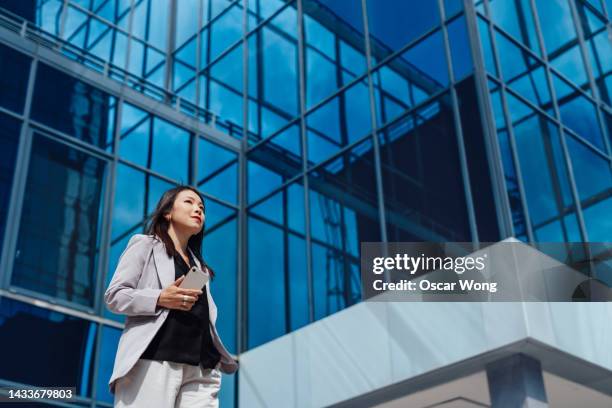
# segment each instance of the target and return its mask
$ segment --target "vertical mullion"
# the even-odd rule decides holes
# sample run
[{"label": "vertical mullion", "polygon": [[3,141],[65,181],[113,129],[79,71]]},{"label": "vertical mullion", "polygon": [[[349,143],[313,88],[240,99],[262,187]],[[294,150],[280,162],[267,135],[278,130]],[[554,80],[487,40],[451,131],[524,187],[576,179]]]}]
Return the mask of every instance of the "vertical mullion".
[{"label": "vertical mullion", "polygon": [[508,198],[504,172],[495,122],[492,116],[493,111],[489,93],[483,53],[478,32],[478,17],[472,0],[464,0],[464,9],[474,68],[475,81],[481,124],[483,130],[489,170],[493,178],[492,183],[494,193],[496,210],[501,239],[515,235],[514,226],[512,220],[510,203]]},{"label": "vertical mullion", "polygon": [[304,30],[303,21],[304,17],[303,6],[303,0],[297,0],[297,16],[298,20],[297,24],[298,68],[299,87],[298,91],[300,115],[300,130],[302,157],[303,191],[305,224],[306,261],[307,271],[307,287],[309,322],[314,322],[315,318],[314,309],[314,273],[312,263],[312,241],[310,223],[309,175],[307,174],[308,166],[308,153],[306,137],[307,137],[306,120],[303,113],[306,111],[305,100],[305,71]]},{"label": "vertical mullion", "polygon": [[[243,0],[243,51],[242,55],[243,71],[243,126],[244,130],[241,142],[241,147],[238,158],[239,162],[238,191],[239,208],[238,215],[238,246],[237,295],[237,303],[236,336],[237,354],[247,350],[248,318],[248,288],[247,284],[248,274],[248,230],[246,208],[247,202],[247,183],[248,179],[246,153],[248,146],[248,90],[249,86],[248,69],[248,42],[245,37],[247,20],[248,0]],[[235,398],[237,402],[238,386],[236,386]],[[200,54],[198,45],[198,64],[200,63]],[[201,39],[201,31],[198,31],[198,38]],[[200,16],[201,23],[203,12]],[[198,73],[201,65],[198,65]]]},{"label": "vertical mullion", "polygon": [[467,161],[464,138],[461,123],[461,119],[457,94],[455,86],[455,80],[450,49],[450,45],[449,40],[443,0],[438,0],[438,4],[441,21],[441,28],[443,37],[446,60],[446,65],[449,78],[451,99],[458,152],[465,197],[472,243],[476,245],[474,249],[478,249],[479,240],[477,224],[471,187],[471,183]]},{"label": "vertical mullion", "polygon": [[[384,196],[382,168],[380,147],[377,132],[378,126],[376,114],[375,95],[372,77],[371,44],[370,45],[369,25],[367,9],[367,0],[361,0],[362,16],[362,22],[364,26],[364,38],[369,98],[372,129],[372,137],[375,173],[378,210],[381,240],[383,242],[388,242],[386,220]],[[390,276],[385,269],[385,280],[390,282]]]}]

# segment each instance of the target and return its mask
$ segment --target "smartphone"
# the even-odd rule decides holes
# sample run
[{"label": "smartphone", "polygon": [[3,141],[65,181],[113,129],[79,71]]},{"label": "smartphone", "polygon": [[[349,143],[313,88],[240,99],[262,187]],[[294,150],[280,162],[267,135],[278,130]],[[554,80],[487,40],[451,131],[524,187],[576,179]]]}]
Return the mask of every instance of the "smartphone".
[{"label": "smartphone", "polygon": [[202,290],[205,284],[207,284],[209,280],[209,275],[196,266],[193,266],[186,275],[185,279],[181,283],[179,287],[186,289],[193,289]]}]

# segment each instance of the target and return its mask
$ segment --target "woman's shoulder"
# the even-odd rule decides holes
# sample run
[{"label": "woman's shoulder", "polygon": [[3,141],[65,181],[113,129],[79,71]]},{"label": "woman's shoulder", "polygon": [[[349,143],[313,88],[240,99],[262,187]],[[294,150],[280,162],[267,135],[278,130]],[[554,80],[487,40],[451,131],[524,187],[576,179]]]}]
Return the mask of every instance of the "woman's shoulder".
[{"label": "woman's shoulder", "polygon": [[156,236],[147,234],[136,234],[132,235],[128,242],[127,247],[128,248],[136,246],[153,245],[156,241],[157,243],[158,239]]}]

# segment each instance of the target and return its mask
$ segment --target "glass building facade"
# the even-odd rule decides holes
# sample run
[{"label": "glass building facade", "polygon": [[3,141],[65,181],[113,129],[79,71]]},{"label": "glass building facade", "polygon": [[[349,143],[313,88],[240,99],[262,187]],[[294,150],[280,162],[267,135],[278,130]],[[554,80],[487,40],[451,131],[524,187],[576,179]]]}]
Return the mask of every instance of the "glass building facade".
[{"label": "glass building facade", "polygon": [[[113,406],[107,385],[124,319],[105,310],[102,296],[130,236],[141,232],[163,191],[179,183],[195,185],[205,194],[207,215],[203,255],[218,273],[213,290],[220,313],[217,325],[229,351],[239,354],[361,301],[359,263],[361,241],[428,241],[493,242],[512,236],[528,242],[612,241],[612,1],[608,0],[235,0],[4,0],[0,2],[0,320],[0,385],[76,386],[80,406]],[[240,376],[223,376],[222,406],[234,406]]]}]

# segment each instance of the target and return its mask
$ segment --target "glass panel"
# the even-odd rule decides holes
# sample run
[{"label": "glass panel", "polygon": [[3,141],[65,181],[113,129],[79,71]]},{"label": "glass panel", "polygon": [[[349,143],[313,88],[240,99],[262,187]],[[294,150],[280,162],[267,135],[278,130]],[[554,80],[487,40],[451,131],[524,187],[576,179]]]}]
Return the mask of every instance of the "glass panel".
[{"label": "glass panel", "polygon": [[239,1],[233,3],[232,7],[227,7],[218,18],[207,25],[200,35],[203,37],[207,37],[206,41],[201,42],[202,67],[207,66],[221,55],[227,49],[241,39],[243,32],[243,10],[241,2]]},{"label": "glass panel", "polygon": [[43,64],[38,64],[37,77],[32,106],[32,117],[40,122],[107,151],[112,151],[112,146],[114,123],[114,112],[113,108],[116,102],[115,98],[108,95],[100,90],[75,79]]},{"label": "glass panel", "polygon": [[477,219],[478,237],[480,242],[497,242],[500,238],[494,194],[492,188],[492,180],[484,135],[474,77],[470,77],[458,84],[457,89],[463,137],[466,153],[473,205]]},{"label": "glass panel", "polygon": [[303,181],[301,178],[267,198],[250,209],[250,213],[258,216],[270,222],[275,223],[285,229],[289,229],[293,232],[305,234],[304,223],[304,198]]},{"label": "glass panel", "polygon": [[570,48],[559,54],[550,60],[550,65],[582,89],[590,93],[590,89],[583,59],[578,45]]},{"label": "glass panel", "polygon": [[533,14],[530,4],[530,0],[491,0],[489,3],[489,9],[491,17],[494,23],[523,44],[538,54],[542,54],[537,39]]},{"label": "glass panel", "polygon": [[15,169],[17,150],[20,137],[20,133],[21,123],[18,121],[4,114],[0,114],[0,248],[2,247],[7,219],[8,211],[11,195],[12,183]]},{"label": "glass panel", "polygon": [[197,184],[199,189],[204,192],[222,199],[237,205],[238,161],[238,154],[199,137],[198,157],[198,169]]},{"label": "glass panel", "polygon": [[60,17],[62,9],[62,1],[58,0],[38,0],[35,2],[31,2],[11,1],[3,2],[3,7],[16,14],[35,24],[44,30],[55,35],[59,35],[61,18]]},{"label": "glass panel", "polygon": [[448,86],[448,70],[445,57],[443,40],[441,31],[437,31],[413,46],[403,53],[375,71],[373,75],[377,113],[377,119],[379,124],[387,123],[398,117],[406,110],[424,101],[431,95],[439,92]]},{"label": "glass panel", "polygon": [[[174,53],[173,88],[177,89],[181,88],[186,83],[195,77],[195,73],[197,68],[196,53],[197,38],[194,36],[193,38]],[[195,94],[194,97],[189,99],[191,102],[195,102]],[[192,91],[195,93],[195,89]]]},{"label": "glass panel", "polygon": [[290,322],[290,330],[292,331],[309,324],[308,278],[307,274],[306,247],[305,240],[293,234],[289,234],[288,253],[289,270],[290,274],[289,278]]},{"label": "glass panel", "polygon": [[463,4],[462,0],[444,0],[445,12],[446,17],[447,19],[457,13],[463,10]]},{"label": "glass panel", "polygon": [[568,0],[557,0],[553,1],[547,0],[534,0],[537,6],[541,29],[548,55],[552,59],[558,50],[569,45],[572,42],[576,40],[576,30],[572,19],[571,12]]},{"label": "glass panel", "polygon": [[[89,397],[90,382],[93,377],[93,362],[97,325],[93,323],[57,312],[47,310],[3,297],[0,300],[0,361],[0,378],[19,383],[43,387],[51,385],[58,387],[76,387],[77,396]],[[71,350],[60,354],[57,350]]]},{"label": "glass panel", "polygon": [[496,32],[496,42],[498,50],[500,64],[504,80],[509,87],[521,95],[553,116],[554,114],[550,93],[548,88],[546,75],[543,64],[512,42],[505,36],[499,32]]},{"label": "glass panel", "polygon": [[285,334],[287,330],[286,311],[287,306],[285,293],[286,289],[287,247],[285,243],[286,231],[250,216],[248,222],[248,349],[252,348]]},{"label": "glass panel", "polygon": [[606,102],[608,106],[612,106],[612,50],[611,41],[606,30],[604,30],[592,37],[587,43],[586,47],[589,53],[590,58],[590,62],[595,80],[601,99]]},{"label": "glass panel", "polygon": [[276,132],[298,115],[299,107],[299,86],[297,62],[298,55],[297,48],[297,14],[294,6],[289,6],[249,37],[249,88],[248,92],[249,104],[249,141],[256,141],[266,137]]},{"label": "glass panel", "polygon": [[243,110],[243,57],[242,44],[228,53],[200,76],[200,106],[201,106],[219,116],[219,118],[216,122],[216,127],[222,127],[226,133],[238,137],[242,137]]},{"label": "glass panel", "polygon": [[151,151],[151,159],[150,168],[154,171],[178,181],[182,184],[189,184],[189,179],[188,172],[190,159],[189,157],[190,135],[187,131],[154,116],[153,121],[153,145]]},{"label": "glass panel", "polygon": [[574,176],[583,211],[585,223],[590,242],[609,242],[612,229],[612,219],[609,214],[612,209],[612,175],[609,162],[593,152],[581,143],[568,135],[566,138],[569,152],[571,157]]},{"label": "glass panel", "polygon": [[310,167],[332,155],[346,146],[367,135],[371,130],[371,118],[369,100],[369,92],[367,82],[364,80],[357,83],[312,112],[306,117],[308,152],[308,160]]},{"label": "glass panel", "polygon": [[227,349],[232,353],[237,353],[236,323],[237,319],[237,244],[238,240],[237,231],[236,211],[230,209],[226,207],[221,211],[216,211],[221,205],[216,203],[216,206],[209,206],[210,201],[207,200],[206,217],[215,217],[227,212],[233,214],[230,219],[217,224],[211,229],[207,220],[203,243],[202,252],[205,260],[215,272],[215,277],[210,285],[210,289],[218,309],[218,318],[216,324],[217,329]]},{"label": "glass panel", "polygon": [[97,259],[99,248],[104,194],[107,181],[107,163],[103,160],[35,134],[30,159],[12,278],[12,284],[54,297],[91,307],[94,301]]},{"label": "glass panel", "polygon": [[104,402],[113,403],[114,401],[114,395],[110,393],[108,382],[112,374],[116,352],[121,334],[121,330],[106,326],[103,326],[102,329],[100,349],[98,356],[98,370],[96,399]]},{"label": "glass panel", "polygon": [[122,108],[119,148],[119,155],[123,158],[144,167],[148,167],[148,156],[150,140],[151,126],[151,118],[148,113],[124,102]]},{"label": "glass panel", "polygon": [[248,0],[248,29],[251,30],[261,23],[264,19],[268,18],[277,11],[285,5],[288,2],[284,0]]},{"label": "glass panel", "polygon": [[387,224],[388,241],[452,241],[459,242],[471,240],[458,151],[452,111],[449,96],[446,94],[407,116],[395,125],[379,133],[383,186]]},{"label": "glass panel", "polygon": [[392,0],[368,0],[367,5],[368,19],[370,27],[371,50],[374,58],[379,61],[391,53],[399,49],[406,44],[422,35],[427,31],[440,23],[438,1],[428,1],[410,0],[399,2]]},{"label": "glass panel", "polygon": [[479,16],[477,20],[478,29],[480,37],[480,41],[482,45],[483,54],[486,70],[492,74],[497,76],[498,74],[492,49],[491,39],[489,31],[489,26],[487,22]]},{"label": "glass panel", "polygon": [[355,7],[354,3],[346,0],[342,1],[332,1],[322,2],[310,0],[303,3],[306,13],[303,20],[304,26],[306,93],[306,108],[310,108],[322,99],[364,72],[366,67],[365,63],[361,8]]},{"label": "glass panel", "polygon": [[249,202],[252,202],[278,186],[281,180],[287,180],[302,172],[302,162],[300,129],[298,125],[294,124],[269,139],[248,152]]},{"label": "glass panel", "polygon": [[564,124],[572,130],[599,148],[603,149],[603,143],[601,131],[597,117],[596,107],[591,101],[580,92],[561,79],[557,75],[553,74],[553,82],[558,100],[561,118]]},{"label": "glass panel", "polygon": [[[580,235],[571,235],[577,231],[571,226],[577,222],[575,215],[575,208],[569,185],[567,169],[559,138],[558,126],[531,110],[529,115],[513,123],[515,142],[523,180],[523,185],[535,239],[537,241],[544,239],[555,241],[577,242],[581,241]],[[554,238],[549,231],[552,225],[561,233]],[[509,99],[514,97],[508,95]]]},{"label": "glass panel", "polygon": [[30,58],[4,45],[0,45],[0,106],[4,107],[18,113],[23,113],[30,68]]},{"label": "glass panel", "polygon": [[464,16],[452,21],[448,26],[448,33],[455,81],[459,80],[471,73],[473,69],[472,58],[466,24]]},{"label": "glass panel", "polygon": [[177,48],[180,47],[199,30],[198,23],[201,4],[201,0],[184,0],[176,2],[176,40]]}]

